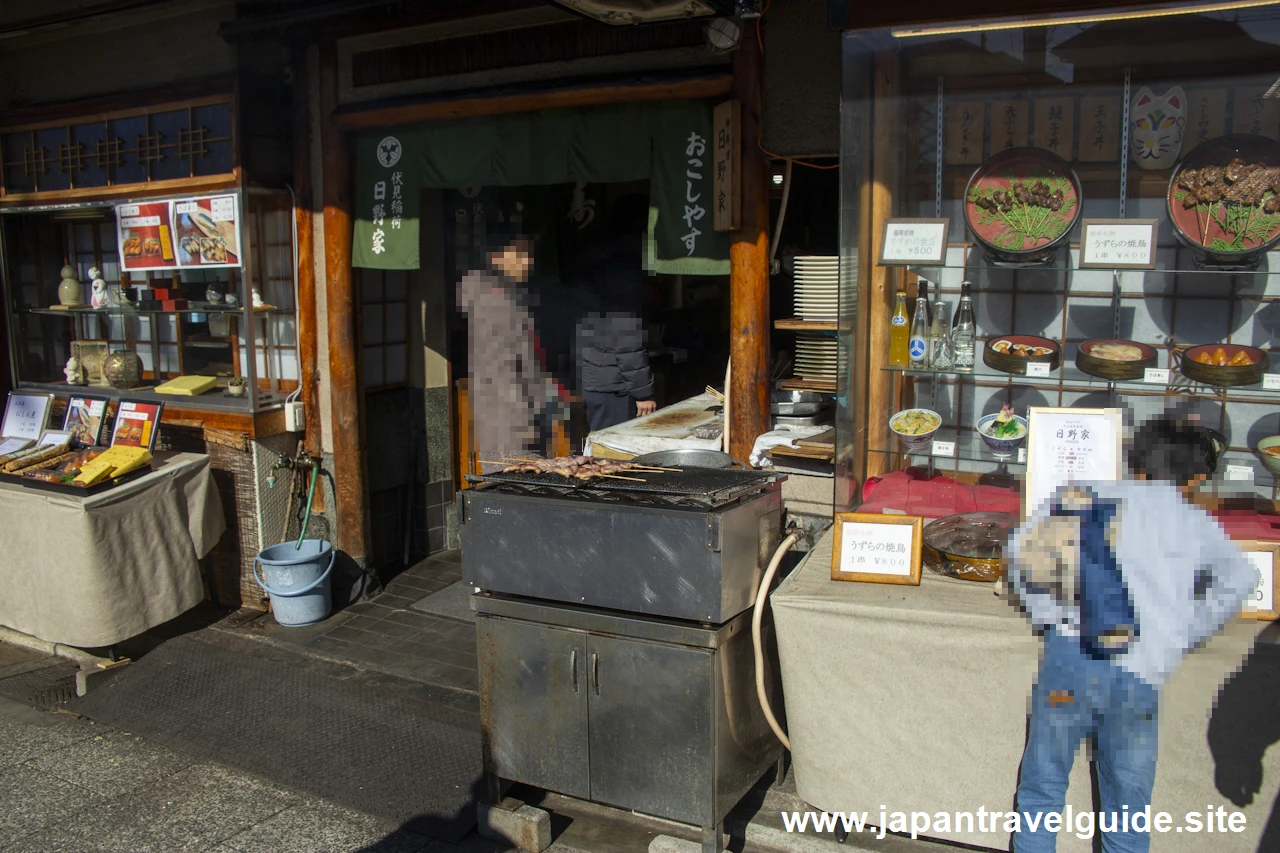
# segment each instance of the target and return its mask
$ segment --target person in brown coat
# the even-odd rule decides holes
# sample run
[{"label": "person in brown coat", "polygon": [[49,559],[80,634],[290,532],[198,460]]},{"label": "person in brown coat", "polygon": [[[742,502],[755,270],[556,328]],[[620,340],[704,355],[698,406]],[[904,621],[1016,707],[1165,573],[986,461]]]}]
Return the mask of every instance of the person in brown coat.
[{"label": "person in brown coat", "polygon": [[474,425],[474,445],[482,459],[497,461],[510,456],[520,456],[539,451],[545,418],[568,416],[561,402],[561,390],[541,366],[534,347],[535,337],[532,318],[520,297],[527,285],[533,264],[532,243],[527,237],[520,235],[498,240],[488,252],[486,267],[464,274],[458,285],[458,307],[468,316],[471,386],[470,395]]}]

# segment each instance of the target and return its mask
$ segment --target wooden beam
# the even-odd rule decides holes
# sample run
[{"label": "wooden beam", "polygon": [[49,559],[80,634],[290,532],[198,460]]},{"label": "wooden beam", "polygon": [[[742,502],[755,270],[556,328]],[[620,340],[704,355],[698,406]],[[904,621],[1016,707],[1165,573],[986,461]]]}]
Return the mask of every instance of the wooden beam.
[{"label": "wooden beam", "polygon": [[[898,149],[889,130],[895,127],[895,100],[898,89],[900,65],[897,54],[889,49],[876,53],[872,87],[873,127],[882,129],[873,138],[869,192],[864,192],[863,217],[864,250],[860,254],[862,276],[871,283],[866,304],[859,314],[869,314],[868,354],[865,369],[869,376],[866,400],[867,412],[867,448],[882,450],[892,447],[897,440],[888,427],[888,421],[894,410],[895,373],[881,369],[887,364],[889,339],[889,322],[893,312],[898,281],[897,269],[878,266],[875,261],[879,256],[883,233],[882,222],[893,215],[895,185],[898,179],[897,164]],[[894,458],[884,453],[867,453],[866,476],[877,476],[889,471]]]},{"label": "wooden beam", "polygon": [[313,201],[310,112],[310,77],[306,46],[293,50],[293,153],[295,201],[294,213],[297,233],[297,262],[298,359],[305,417],[305,447],[308,453],[318,456],[322,451],[322,414],[320,408],[318,357],[318,325],[314,255]]},{"label": "wooden beam", "polygon": [[368,527],[366,475],[363,428],[363,406],[356,321],[357,309],[352,263],[352,156],[346,134],[329,119],[337,103],[339,70],[336,43],[330,42],[320,47],[320,87],[323,188],[324,247],[326,277],[327,329],[329,344],[328,378],[331,391],[337,540],[340,548],[362,565],[367,557]]},{"label": "wooden beam", "polygon": [[741,102],[741,227],[732,233],[730,256],[730,356],[732,364],[729,413],[730,453],[735,459],[747,461],[757,436],[769,430],[770,395],[769,378],[769,240],[768,175],[765,158],[759,146],[761,118],[762,60],[755,32],[747,32],[733,56],[734,83],[733,96]]},{"label": "wooden beam", "polygon": [[[889,4],[850,3],[845,29],[941,24],[951,22],[1009,17],[1013,16],[1029,18],[1042,15],[1065,15],[1105,11],[1116,7],[1115,0],[1024,0],[1014,9],[1007,5],[991,3],[987,0],[917,0],[917,2]],[[1129,7],[1137,7],[1167,4],[1167,0],[1132,0],[1122,5]]]},{"label": "wooden beam", "polygon": [[336,126],[347,131],[352,131],[446,119],[625,103],[706,98],[727,96],[733,88],[733,75],[714,74],[690,79],[624,84],[599,85],[595,84],[533,92],[496,94],[485,96],[449,96],[404,102],[345,106],[331,117]]}]

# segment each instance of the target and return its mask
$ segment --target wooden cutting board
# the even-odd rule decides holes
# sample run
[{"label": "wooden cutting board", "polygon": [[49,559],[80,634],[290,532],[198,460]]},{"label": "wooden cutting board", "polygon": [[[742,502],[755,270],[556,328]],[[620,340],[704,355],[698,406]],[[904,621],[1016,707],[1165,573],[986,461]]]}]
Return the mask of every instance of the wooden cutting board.
[{"label": "wooden cutting board", "polygon": [[830,428],[821,433],[810,437],[797,440],[797,445],[802,448],[814,448],[830,450],[834,450],[835,433],[834,428]]}]

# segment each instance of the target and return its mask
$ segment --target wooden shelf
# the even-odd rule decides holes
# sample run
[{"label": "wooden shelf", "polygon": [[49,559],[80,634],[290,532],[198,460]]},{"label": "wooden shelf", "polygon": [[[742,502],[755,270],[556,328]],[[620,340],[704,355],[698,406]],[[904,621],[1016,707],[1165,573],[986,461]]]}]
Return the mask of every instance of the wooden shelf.
[{"label": "wooden shelf", "polygon": [[811,391],[821,393],[836,394],[836,381],[812,380],[797,378],[791,378],[780,381],[779,387],[783,390]]},{"label": "wooden shelf", "polygon": [[794,318],[778,319],[773,323],[776,330],[795,331],[833,332],[838,330],[838,323],[834,321],[811,321]]}]

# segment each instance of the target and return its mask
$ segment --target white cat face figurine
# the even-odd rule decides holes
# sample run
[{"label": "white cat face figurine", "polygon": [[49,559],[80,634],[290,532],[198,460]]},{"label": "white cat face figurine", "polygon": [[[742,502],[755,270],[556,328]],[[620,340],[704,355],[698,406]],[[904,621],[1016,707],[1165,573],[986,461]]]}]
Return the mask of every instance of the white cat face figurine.
[{"label": "white cat face figurine", "polygon": [[1185,128],[1186,94],[1180,86],[1171,87],[1163,96],[1158,97],[1147,87],[1140,88],[1130,104],[1130,128],[1132,156],[1139,168],[1149,170],[1161,170],[1171,168],[1176,162],[1180,153]]}]

